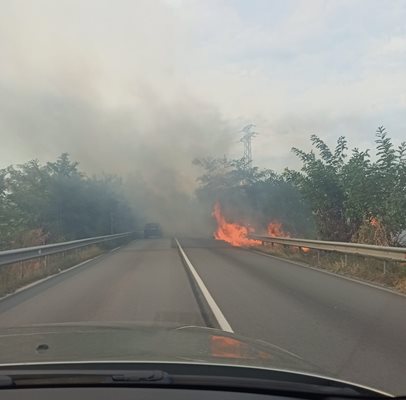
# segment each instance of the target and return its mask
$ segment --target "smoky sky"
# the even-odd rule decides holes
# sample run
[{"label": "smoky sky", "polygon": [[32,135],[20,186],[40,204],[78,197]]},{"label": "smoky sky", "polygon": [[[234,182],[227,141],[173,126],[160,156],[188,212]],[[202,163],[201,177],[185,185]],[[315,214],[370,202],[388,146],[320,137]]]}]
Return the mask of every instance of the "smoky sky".
[{"label": "smoky sky", "polygon": [[82,169],[91,174],[118,174],[124,177],[125,193],[142,221],[152,220],[161,222],[168,231],[181,233],[185,231],[200,233],[206,228],[210,216],[202,216],[198,211],[192,194],[200,171],[191,164],[195,157],[225,154],[231,142],[230,128],[223,120],[216,109],[183,93],[176,103],[167,104],[150,88],[143,87],[141,100],[136,107],[123,107],[113,110],[106,110],[95,100],[84,99],[79,96],[71,96],[60,93],[21,93],[9,92],[7,96],[1,98],[2,120],[7,129],[13,133],[13,141],[28,151],[27,155],[45,160],[54,157],[62,151],[70,153],[72,158],[79,161]]},{"label": "smoky sky", "polygon": [[[61,151],[70,151],[84,166],[99,169],[97,151],[90,151],[87,141],[98,145],[98,152],[106,157],[117,149],[124,156],[138,148],[147,149],[162,144],[164,154],[177,161],[183,158],[164,148],[178,141],[180,153],[190,144],[203,151],[241,155],[241,148],[238,144],[238,132],[246,123],[256,123],[259,134],[253,144],[254,154],[259,165],[280,169],[292,161],[291,146],[307,147],[310,134],[316,133],[332,144],[339,135],[346,135],[354,147],[371,147],[376,126],[385,125],[396,143],[402,140],[405,128],[406,58],[406,1],[392,0],[389,7],[376,0],[365,2],[349,0],[288,0],[284,2],[255,0],[248,2],[225,0],[212,1],[182,0],[84,0],[39,0],[32,2],[21,0],[0,0],[0,105],[1,165],[37,157],[50,157]],[[125,161],[114,156],[118,171],[125,169]],[[77,143],[77,135],[84,144]]]},{"label": "smoky sky", "polygon": [[[208,155],[221,156],[227,152],[232,142],[230,125],[222,116],[218,108],[195,94],[185,86],[176,67],[182,60],[180,55],[184,41],[176,42],[175,36],[180,35],[176,26],[166,26],[167,32],[162,32],[162,27],[171,23],[170,8],[158,3],[154,6],[147,2],[118,2],[117,7],[110,2],[62,2],[40,1],[36,5],[18,1],[2,4],[5,8],[0,29],[0,44],[3,51],[3,61],[0,67],[0,132],[2,140],[1,161],[2,166],[35,158],[45,161],[53,159],[62,152],[68,152],[88,174],[118,174],[124,177],[126,194],[130,197],[137,214],[163,222],[167,229],[182,230],[182,226],[200,224],[192,219],[198,213],[193,211],[193,191],[199,171],[191,164],[194,158]],[[154,17],[152,25],[144,18],[148,14]]]},{"label": "smoky sky", "polygon": [[[224,154],[230,142],[230,129],[217,108],[194,94],[183,84],[175,70],[181,45],[172,37],[175,33],[172,28],[163,36],[154,30],[156,24],[171,22],[171,18],[164,6],[152,6],[147,2],[118,2],[118,7],[112,7],[112,3],[103,1],[65,2],[40,1],[35,4],[18,2],[6,2],[0,30],[0,42],[3,54],[0,70],[0,126],[3,142],[2,163],[20,161],[33,157],[42,159],[55,156],[62,151],[67,151],[92,173],[102,171],[123,173],[142,170],[151,175],[159,175],[158,170],[173,169],[188,177],[193,157],[208,153]],[[155,18],[155,24],[148,24],[144,17],[149,13]]]},{"label": "smoky sky", "polygon": [[238,132],[245,124],[255,123],[260,134],[253,142],[254,162],[278,170],[298,164],[290,152],[292,146],[308,148],[310,134],[316,133],[332,145],[339,135],[347,135],[351,147],[372,147],[375,127],[384,124],[397,144],[404,137],[406,98],[406,27],[406,1],[392,0],[389,7],[376,0],[366,2],[317,0],[257,1],[109,0],[0,0],[0,167],[36,158],[46,162],[67,151],[88,174],[115,173],[125,177],[136,204],[146,203],[152,215],[164,214],[174,221],[179,221],[179,210],[192,209],[193,192],[199,172],[191,163],[195,157],[228,155],[239,157],[242,153]]}]

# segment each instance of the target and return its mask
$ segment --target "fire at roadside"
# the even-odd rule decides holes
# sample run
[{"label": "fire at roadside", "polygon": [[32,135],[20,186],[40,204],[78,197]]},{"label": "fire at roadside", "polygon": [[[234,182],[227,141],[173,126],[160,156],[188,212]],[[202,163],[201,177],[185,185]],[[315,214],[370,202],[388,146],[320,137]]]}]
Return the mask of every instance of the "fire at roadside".
[{"label": "fire at roadside", "polygon": [[222,212],[220,203],[216,201],[212,214],[215,219],[217,223],[217,228],[214,234],[215,239],[224,241],[236,247],[247,247],[254,246],[262,244],[260,241],[248,238],[249,233],[254,233],[254,229],[237,223],[227,222]]},{"label": "fire at roadside", "polygon": [[[255,229],[251,226],[247,226],[240,223],[226,221],[227,220],[223,213],[220,203],[216,201],[212,215],[215,219],[217,223],[217,228],[214,234],[215,239],[224,241],[236,247],[248,247],[259,246],[263,243],[259,240],[250,239],[248,234],[255,233]],[[387,235],[380,222],[377,218],[373,217],[367,219],[358,234],[353,238],[355,243],[362,243],[373,244],[378,242],[382,245],[388,245],[388,242],[386,241]],[[290,234],[284,230],[281,223],[277,221],[272,221],[268,223],[266,231],[267,235],[271,237],[290,238]],[[309,253],[311,250],[307,247],[298,247],[292,246],[290,250],[295,251],[299,250],[304,253]]]},{"label": "fire at roadside", "polygon": [[[261,241],[248,238],[249,234],[256,232],[253,227],[227,221],[222,211],[220,203],[216,201],[212,214],[217,223],[217,228],[214,234],[215,239],[224,241],[236,247],[249,247],[261,245]],[[267,234],[272,237],[290,237],[289,233],[284,231],[280,222],[276,221],[271,221],[267,226]]]},{"label": "fire at roadside", "polygon": [[[217,223],[217,228],[214,234],[215,239],[225,241],[233,246],[246,248],[253,247],[261,248],[263,252],[279,257],[304,262],[309,265],[347,276],[380,284],[394,289],[402,293],[406,293],[406,280],[404,276],[404,271],[405,265],[401,263],[391,263],[390,268],[388,266],[386,274],[382,272],[382,262],[379,260],[365,260],[365,257],[360,257],[356,255],[348,255],[348,262],[343,262],[343,257],[334,253],[320,254],[306,247],[289,246],[265,244],[263,247],[261,241],[250,239],[248,235],[255,232],[253,228],[242,224],[229,222],[224,215],[219,202],[214,205],[213,216]],[[377,239],[384,241],[386,234],[381,223],[378,218],[372,217],[364,221],[362,229],[357,237],[353,238],[359,243],[376,243]],[[289,233],[284,231],[280,222],[273,221],[267,225],[267,235],[273,237],[290,237]]]}]

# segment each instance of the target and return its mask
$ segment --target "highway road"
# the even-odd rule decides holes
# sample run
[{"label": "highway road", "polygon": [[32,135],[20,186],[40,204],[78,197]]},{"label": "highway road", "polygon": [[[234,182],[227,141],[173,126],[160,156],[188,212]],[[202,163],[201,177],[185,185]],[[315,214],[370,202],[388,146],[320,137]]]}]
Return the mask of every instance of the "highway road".
[{"label": "highway road", "polygon": [[[318,366],[327,375],[406,395],[406,297],[246,250],[233,248],[221,242],[204,239],[179,239],[180,243],[191,263],[229,325],[235,333],[263,340],[296,354],[307,361]],[[204,326],[207,322],[190,283],[190,277],[171,238],[135,241],[115,251],[0,301],[0,327],[45,323],[92,321],[133,321],[163,324]]]}]

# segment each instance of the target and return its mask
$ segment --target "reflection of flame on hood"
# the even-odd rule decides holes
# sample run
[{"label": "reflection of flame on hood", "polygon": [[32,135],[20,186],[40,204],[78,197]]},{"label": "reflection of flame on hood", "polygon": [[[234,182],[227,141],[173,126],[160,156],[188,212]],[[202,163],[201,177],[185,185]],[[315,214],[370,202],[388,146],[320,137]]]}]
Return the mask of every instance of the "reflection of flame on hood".
[{"label": "reflection of flame on hood", "polygon": [[212,356],[214,357],[232,359],[256,359],[269,360],[272,358],[270,353],[263,351],[258,350],[258,351],[248,344],[241,341],[237,339],[225,336],[213,335],[210,338],[210,351]]}]

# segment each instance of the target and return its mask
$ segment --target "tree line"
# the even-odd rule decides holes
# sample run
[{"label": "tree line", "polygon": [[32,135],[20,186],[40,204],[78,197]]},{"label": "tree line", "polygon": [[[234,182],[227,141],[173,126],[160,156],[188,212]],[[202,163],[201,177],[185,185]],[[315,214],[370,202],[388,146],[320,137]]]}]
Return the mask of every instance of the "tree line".
[{"label": "tree line", "polygon": [[[219,200],[229,220],[265,230],[270,221],[281,222],[285,231],[294,236],[385,245],[398,245],[402,243],[406,229],[406,143],[395,146],[383,127],[378,127],[376,134],[374,155],[370,150],[348,149],[348,143],[345,137],[338,138],[336,146],[332,150],[319,136],[311,135],[312,151],[306,152],[297,148],[292,149],[303,165],[299,170],[286,169],[281,173],[247,164],[243,159],[213,158],[208,157],[193,160],[201,169],[196,196],[200,207],[206,208],[205,214],[209,217],[214,203]],[[0,169],[0,249],[6,249],[115,233],[133,230],[137,224],[134,212],[125,193],[126,189],[121,179],[115,176],[90,177],[81,171],[77,162],[71,160],[67,153],[63,153],[55,161],[42,164],[36,159],[20,165]]]},{"label": "tree line", "polygon": [[406,229],[406,142],[402,143],[396,148],[383,126],[376,130],[375,153],[372,157],[369,150],[362,151],[355,147],[348,153],[348,143],[345,137],[339,137],[333,150],[317,135],[311,135],[312,150],[308,152],[296,148],[292,149],[303,165],[299,171],[287,168],[281,173],[248,165],[242,160],[236,160],[203,158],[193,161],[204,170],[199,178],[198,199],[207,204],[220,199],[231,218],[241,222],[250,221],[258,227],[272,220],[279,220],[293,236],[314,237],[324,240],[348,241],[385,245],[398,245],[402,243]]},{"label": "tree line", "polygon": [[86,237],[110,234],[132,230],[135,223],[133,212],[128,202],[123,195],[123,185],[120,179],[114,176],[90,177],[80,171],[78,163],[71,160],[67,153],[63,153],[55,161],[42,164],[37,160],[33,160],[21,165],[8,167],[0,170],[0,248],[5,249],[77,239]]}]

